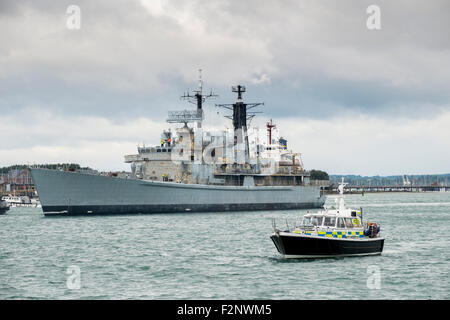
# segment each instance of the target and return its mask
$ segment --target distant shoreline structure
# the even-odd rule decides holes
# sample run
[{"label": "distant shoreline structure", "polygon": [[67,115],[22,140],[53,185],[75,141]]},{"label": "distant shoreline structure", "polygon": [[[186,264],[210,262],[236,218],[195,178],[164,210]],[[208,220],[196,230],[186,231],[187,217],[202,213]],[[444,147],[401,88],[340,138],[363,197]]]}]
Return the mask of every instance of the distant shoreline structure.
[{"label": "distant shoreline structure", "polygon": [[358,187],[367,189],[370,188],[386,188],[390,187],[397,188],[407,188],[414,187],[412,188],[423,187],[450,187],[450,173],[445,174],[435,174],[413,175],[402,175],[380,176],[371,176],[349,175],[330,175],[330,183],[332,187],[337,186],[343,177],[348,184],[348,187],[356,188]]},{"label": "distant shoreline structure", "polygon": [[[414,193],[437,192],[450,192],[450,186],[408,186],[410,187],[400,186],[396,187],[392,186],[388,186],[362,187],[352,187],[350,186],[345,188],[347,194],[360,194],[364,195],[366,193]],[[330,186],[324,188],[324,193],[328,195],[337,194],[337,187]]]}]

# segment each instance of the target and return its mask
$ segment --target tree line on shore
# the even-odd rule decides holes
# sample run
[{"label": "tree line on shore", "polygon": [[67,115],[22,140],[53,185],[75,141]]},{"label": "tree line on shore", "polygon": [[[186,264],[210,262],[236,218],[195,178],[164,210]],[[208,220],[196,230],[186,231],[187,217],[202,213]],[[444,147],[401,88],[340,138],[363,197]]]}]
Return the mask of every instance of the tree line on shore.
[{"label": "tree line on shore", "polygon": [[82,167],[78,164],[74,163],[57,163],[55,164],[44,164],[22,165],[14,165],[0,168],[0,174],[6,174],[11,171],[14,170],[22,170],[26,169],[30,167],[35,167],[40,168],[58,170],[56,169],[74,170],[87,169],[91,169],[88,167]]}]

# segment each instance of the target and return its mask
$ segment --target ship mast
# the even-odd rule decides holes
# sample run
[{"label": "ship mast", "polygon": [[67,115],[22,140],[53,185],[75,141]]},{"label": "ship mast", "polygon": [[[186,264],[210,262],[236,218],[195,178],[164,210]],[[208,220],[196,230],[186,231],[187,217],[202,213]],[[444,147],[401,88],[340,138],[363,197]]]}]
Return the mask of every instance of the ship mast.
[{"label": "ship mast", "polygon": [[[238,95],[236,102],[233,104],[216,104],[216,106],[228,109],[233,111],[233,116],[225,116],[233,121],[234,135],[234,145],[240,144],[240,145],[244,144],[244,158],[243,160],[245,164],[249,164],[249,151],[248,130],[247,121],[253,118],[257,112],[248,112],[248,110],[261,105],[264,105],[264,103],[243,103],[242,95],[246,90],[245,86],[239,85],[232,87],[232,92],[236,92]],[[237,148],[235,148],[234,164],[238,164],[238,159]]]},{"label": "ship mast", "polygon": [[269,142],[268,140],[268,145],[271,145],[272,143],[272,130],[277,127],[276,126],[273,122],[271,118],[270,122],[267,122],[266,127],[267,127]]},{"label": "ship mast", "polygon": [[206,100],[206,99],[214,97],[218,97],[218,95],[214,94],[213,95],[212,89],[209,94],[205,95],[203,93],[202,69],[199,69],[198,84],[198,88],[197,90],[193,90],[193,95],[188,92],[183,94],[180,98],[194,104],[196,104],[197,108],[196,111],[197,115],[197,119],[195,119],[197,122],[197,127],[201,129],[201,125],[203,118],[203,104]]}]

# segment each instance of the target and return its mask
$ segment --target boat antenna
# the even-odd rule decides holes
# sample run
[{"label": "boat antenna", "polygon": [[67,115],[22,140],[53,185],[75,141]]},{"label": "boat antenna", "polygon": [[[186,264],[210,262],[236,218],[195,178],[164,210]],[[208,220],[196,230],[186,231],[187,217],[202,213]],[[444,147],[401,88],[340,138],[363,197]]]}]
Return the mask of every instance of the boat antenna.
[{"label": "boat antenna", "polygon": [[345,208],[344,191],[344,187],[348,184],[344,182],[344,178],[343,176],[341,182],[338,187],[339,198],[336,198],[336,203],[339,207],[339,210],[344,210]]}]

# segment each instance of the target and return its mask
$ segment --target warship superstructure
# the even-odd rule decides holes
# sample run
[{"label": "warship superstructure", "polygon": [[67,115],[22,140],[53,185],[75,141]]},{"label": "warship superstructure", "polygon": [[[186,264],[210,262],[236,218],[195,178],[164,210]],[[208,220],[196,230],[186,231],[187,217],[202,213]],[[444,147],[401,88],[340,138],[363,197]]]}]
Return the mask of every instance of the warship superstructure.
[{"label": "warship superstructure", "polygon": [[263,132],[267,138],[261,138],[261,131],[256,127],[248,127],[256,112],[252,110],[264,103],[245,103],[243,97],[246,87],[239,85],[231,88],[237,95],[237,100],[230,104],[216,104],[216,107],[231,111],[226,117],[232,121],[233,128],[222,130],[207,130],[203,128],[204,115],[203,104],[209,98],[218,96],[212,93],[203,94],[203,83],[200,73],[197,91],[185,94],[181,97],[196,105],[195,110],[169,111],[167,122],[178,127],[162,131],[160,143],[155,147],[138,146],[137,154],[125,155],[125,162],[131,165],[131,174],[126,177],[116,177],[54,170],[30,169],[39,195],[45,215],[64,214],[98,214],[220,211],[255,210],[312,208],[320,207],[326,202],[320,186],[311,185],[309,172],[304,169],[300,154],[288,150],[287,140],[276,135],[277,131],[272,120],[268,122]]}]

